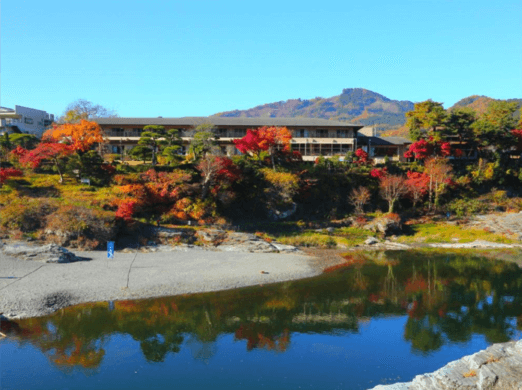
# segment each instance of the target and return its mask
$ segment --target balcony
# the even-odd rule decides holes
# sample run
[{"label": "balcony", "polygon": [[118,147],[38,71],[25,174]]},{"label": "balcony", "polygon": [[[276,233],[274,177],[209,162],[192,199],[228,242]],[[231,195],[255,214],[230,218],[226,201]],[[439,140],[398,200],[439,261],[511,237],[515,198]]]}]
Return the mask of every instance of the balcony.
[{"label": "balcony", "polygon": [[108,137],[125,137],[123,138],[132,137],[138,137],[138,139],[141,135],[141,131],[134,131],[130,130],[132,131],[108,131],[104,134]]}]

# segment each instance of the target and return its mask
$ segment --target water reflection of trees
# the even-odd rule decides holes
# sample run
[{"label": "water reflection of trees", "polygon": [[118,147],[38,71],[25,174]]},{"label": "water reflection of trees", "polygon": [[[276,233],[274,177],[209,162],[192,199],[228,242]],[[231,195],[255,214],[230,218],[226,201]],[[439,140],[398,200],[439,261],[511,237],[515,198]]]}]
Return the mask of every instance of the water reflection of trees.
[{"label": "water reflection of trees", "polygon": [[[404,337],[415,351],[426,353],[439,349],[443,344],[469,341],[473,334],[482,334],[490,342],[502,342],[510,339],[516,330],[508,320],[517,317],[522,320],[521,298],[519,292],[522,281],[522,273],[516,265],[469,256],[403,253],[395,252],[347,259],[346,266],[335,271],[306,281],[289,282],[270,286],[160,299],[89,304],[67,309],[52,316],[19,321],[17,327],[12,324],[8,334],[23,343],[29,342],[45,352],[56,365],[66,368],[71,367],[96,368],[103,359],[105,340],[113,334],[128,334],[139,343],[144,357],[151,362],[162,362],[170,354],[178,354],[184,341],[195,340],[202,352],[195,352],[194,357],[208,360],[212,353],[215,341],[220,334],[233,334],[238,342],[246,341],[247,351],[258,347],[282,353],[289,347],[292,332],[310,333],[357,332],[361,320],[381,316],[408,314],[408,318],[404,330]],[[9,324],[3,320],[2,330]]]}]

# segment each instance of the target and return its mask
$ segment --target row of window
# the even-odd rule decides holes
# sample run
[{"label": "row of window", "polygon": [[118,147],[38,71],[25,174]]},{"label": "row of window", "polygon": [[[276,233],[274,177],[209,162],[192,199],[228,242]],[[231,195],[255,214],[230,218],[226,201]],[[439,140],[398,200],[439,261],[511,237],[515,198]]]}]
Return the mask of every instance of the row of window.
[{"label": "row of window", "polygon": [[18,123],[33,124],[34,122],[33,118],[25,117],[21,118],[23,119],[13,118],[8,118],[5,120],[7,124],[8,123],[12,124],[14,123]]},{"label": "row of window", "polygon": [[[305,156],[330,155],[345,154],[350,151],[353,151],[353,145],[347,144],[297,144],[292,146],[292,150],[300,152],[301,155]],[[242,153],[232,145],[221,146],[222,153],[228,155],[237,155]],[[118,145],[112,145],[112,153],[120,154],[125,150],[130,150],[134,146],[126,145],[116,146]],[[183,146],[179,151],[179,155],[185,155],[187,152],[187,147]]]},{"label": "row of window", "polygon": [[[313,130],[300,129],[298,130],[293,130],[293,136],[296,138],[353,138],[353,130],[329,130],[325,129]],[[246,134],[246,129],[227,129],[219,128],[215,130],[216,136],[224,138],[243,138]],[[141,128],[126,129],[120,128],[111,128],[111,136],[139,137],[143,129]],[[180,130],[180,136],[188,136],[193,135],[194,130]]]}]

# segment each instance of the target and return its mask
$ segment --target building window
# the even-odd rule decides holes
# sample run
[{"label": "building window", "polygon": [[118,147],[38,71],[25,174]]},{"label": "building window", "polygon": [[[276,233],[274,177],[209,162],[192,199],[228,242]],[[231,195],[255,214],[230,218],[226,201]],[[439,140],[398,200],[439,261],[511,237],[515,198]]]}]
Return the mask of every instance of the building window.
[{"label": "building window", "polygon": [[216,136],[221,137],[227,137],[227,129],[225,128],[218,128],[216,131]]},{"label": "building window", "polygon": [[239,138],[241,138],[245,136],[246,134],[246,130],[242,129],[234,129],[234,137]]},{"label": "building window", "polygon": [[122,128],[112,128],[111,131],[111,135],[114,136],[123,136],[124,134],[124,129]]},{"label": "building window", "polygon": [[295,131],[295,137],[298,138],[308,138],[309,136],[309,131],[305,129],[300,129]]},{"label": "building window", "polygon": [[24,119],[24,123],[29,124],[33,124],[33,120],[34,119],[25,117]]},{"label": "building window", "polygon": [[328,138],[328,130],[324,129],[318,129],[320,130],[316,130],[316,137],[321,138]]}]

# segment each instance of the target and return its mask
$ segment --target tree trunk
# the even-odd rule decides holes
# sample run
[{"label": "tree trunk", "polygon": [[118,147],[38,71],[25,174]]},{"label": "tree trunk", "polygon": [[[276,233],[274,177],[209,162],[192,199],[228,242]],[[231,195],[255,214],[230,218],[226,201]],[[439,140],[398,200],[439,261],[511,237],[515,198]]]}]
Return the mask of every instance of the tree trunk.
[{"label": "tree trunk", "polygon": [[432,208],[433,192],[432,194],[433,180],[433,175],[430,175],[429,193],[429,210],[433,209]]},{"label": "tree trunk", "polygon": [[63,174],[60,169],[58,160],[56,159],[55,158],[54,162],[60,177],[59,183],[62,184],[64,180]]},{"label": "tree trunk", "polygon": [[209,175],[205,176],[202,187],[202,190],[201,199],[204,200],[208,194],[211,182],[211,177],[212,176]]},{"label": "tree trunk", "polygon": [[153,146],[152,149],[152,165],[155,166],[156,164],[156,146]]}]

